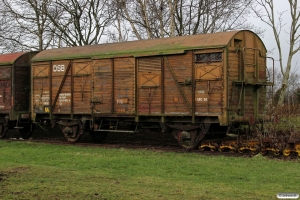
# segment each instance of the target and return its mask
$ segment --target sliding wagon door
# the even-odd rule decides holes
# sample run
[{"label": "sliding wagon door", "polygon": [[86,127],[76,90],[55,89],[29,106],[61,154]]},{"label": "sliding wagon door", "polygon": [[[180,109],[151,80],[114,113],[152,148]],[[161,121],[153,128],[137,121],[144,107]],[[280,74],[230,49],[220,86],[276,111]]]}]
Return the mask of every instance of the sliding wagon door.
[{"label": "sliding wagon door", "polygon": [[33,97],[32,101],[32,105],[33,113],[49,113],[50,111],[50,94],[49,90],[50,86],[50,78],[49,73],[50,63],[48,62],[44,62],[42,63],[35,63],[32,68],[33,79],[32,80],[32,97]]},{"label": "sliding wagon door", "polygon": [[93,73],[92,82],[92,98],[91,98],[93,113],[98,114],[108,113],[112,113],[113,109],[113,80],[113,59],[103,59],[99,60],[94,60],[92,66]]},{"label": "sliding wagon door", "polygon": [[92,62],[89,60],[78,60],[73,62],[73,67],[72,71],[73,75],[73,106],[73,113],[76,114],[90,114],[91,112],[91,90],[92,86],[91,73]]},{"label": "sliding wagon door", "polygon": [[92,70],[93,68],[92,91],[92,106],[94,114],[107,114],[111,113],[126,114],[131,114],[135,113],[135,62],[134,58],[127,58],[125,57],[123,58],[104,59],[98,60],[94,60]]},{"label": "sliding wagon door", "polygon": [[51,108],[53,108],[53,114],[71,114],[71,100],[72,96],[71,91],[71,71],[72,61],[53,61],[52,64],[51,68],[52,72],[51,89]]},{"label": "sliding wagon door", "polygon": [[143,58],[138,58],[138,72],[137,76],[138,84],[138,114],[161,114],[162,103],[161,100],[161,74],[162,64],[163,60],[162,57],[147,57]]},{"label": "sliding wagon door", "polygon": [[115,113],[126,114],[134,114],[135,112],[135,62],[134,58],[128,58],[118,58],[114,59],[113,69],[114,71],[114,95],[114,111]]},{"label": "sliding wagon door", "polygon": [[223,53],[220,49],[219,51],[215,50],[206,50],[202,51],[198,51],[195,56],[195,69],[196,89],[195,94],[196,106],[196,115],[221,115],[223,111],[222,112],[223,104],[223,87],[224,89],[223,82]]}]

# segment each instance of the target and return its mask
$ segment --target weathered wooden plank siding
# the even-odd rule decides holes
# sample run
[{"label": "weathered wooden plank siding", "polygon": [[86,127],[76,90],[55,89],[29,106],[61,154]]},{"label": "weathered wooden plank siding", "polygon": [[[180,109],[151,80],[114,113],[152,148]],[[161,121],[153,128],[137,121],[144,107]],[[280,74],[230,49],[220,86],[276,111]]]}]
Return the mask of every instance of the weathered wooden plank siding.
[{"label": "weathered wooden plank siding", "polygon": [[[54,106],[53,110],[53,114],[71,114],[71,71],[73,70],[69,70],[66,78],[64,83],[62,83],[64,76],[69,65],[71,65],[70,61],[66,60],[68,61],[56,61],[52,62],[52,65],[50,70],[52,70],[52,75],[51,80],[52,78],[51,91],[52,89],[51,101],[52,107],[53,105],[56,97],[58,94],[58,98],[57,101]],[[61,84],[64,84],[63,85],[61,90],[59,94],[59,88]]]},{"label": "weathered wooden plank siding", "polygon": [[11,110],[12,109],[11,100],[12,99],[11,88],[12,87],[11,80],[0,80],[0,89],[1,87],[0,96],[0,110],[3,111],[7,111],[7,112]]},{"label": "weathered wooden plank siding", "polygon": [[[258,111],[259,109],[259,114],[263,114],[266,108],[265,107],[268,100],[271,100],[266,98],[267,93],[266,92],[266,86],[263,86],[259,88],[259,98],[258,102],[259,104]],[[260,57],[258,61],[259,71],[259,79],[262,81],[266,81],[267,77],[268,76],[270,76],[270,74],[269,75],[267,74],[267,70],[266,66],[267,66],[266,62],[266,58]],[[270,81],[274,81],[272,80],[267,80]],[[270,78],[272,77],[268,77]]]},{"label": "weathered wooden plank siding", "polygon": [[[254,115],[255,111],[255,103],[258,103],[258,114],[262,114],[264,106],[266,99],[266,95],[265,93],[267,87],[263,86],[258,89],[258,100],[255,96],[256,90],[254,85],[244,85],[245,89],[245,93],[241,93],[242,86],[237,84],[233,84],[234,81],[243,81],[244,69],[245,71],[245,80],[250,83],[261,82],[265,82],[266,76],[266,59],[259,56],[258,50],[250,49],[246,49],[244,54],[241,50],[230,48],[228,56],[228,85],[229,107],[235,112],[244,105],[245,109],[245,116]],[[244,98],[244,103],[242,102]],[[255,71],[258,70],[258,72]]]},{"label": "weathered wooden plank siding", "polygon": [[205,114],[212,115],[220,114],[222,113],[223,103],[223,80],[214,80],[210,81],[197,81],[196,84],[196,92],[195,96],[196,100],[196,114],[201,115]]},{"label": "weathered wooden plank siding", "polygon": [[[33,109],[37,112],[49,112],[50,93],[49,94],[50,86],[50,79],[49,75],[50,67],[50,63],[46,62],[42,62],[44,63],[35,63],[32,68],[32,72],[33,76],[32,83],[33,90],[32,93],[32,97],[31,101],[33,102]],[[45,110],[44,106],[48,106],[49,107]]]},{"label": "weathered wooden plank siding", "polygon": [[112,105],[114,101],[112,98],[113,98],[112,84],[113,80],[113,59],[104,59],[102,60],[94,60],[92,66],[92,95],[91,99],[93,108],[93,112],[96,114],[105,113],[112,113]]},{"label": "weathered wooden plank siding", "polygon": [[61,91],[59,94],[57,93],[59,92],[58,90],[63,79],[63,76],[52,76],[52,83],[51,88],[52,86],[51,104],[53,105],[55,99],[57,95],[58,94],[58,99],[57,100],[56,104],[54,105],[53,114],[71,114],[71,72],[69,72],[67,77],[64,83]]},{"label": "weathered wooden plank siding", "polygon": [[138,58],[138,72],[137,76],[138,88],[137,87],[138,93],[138,114],[161,114],[161,105],[162,101],[161,94],[162,82],[161,78],[162,62],[162,57],[146,57]]},{"label": "weathered wooden plank siding", "polygon": [[[33,89],[32,94],[33,100],[32,98],[34,109],[39,111],[41,112],[45,112],[45,110],[44,106],[49,106],[49,102],[50,98],[49,93],[49,79],[47,78],[43,78],[35,78],[31,81],[33,81]],[[48,113],[51,110],[47,110]]]},{"label": "weathered wooden plank siding", "polygon": [[135,63],[134,58],[115,58],[114,61],[114,111],[112,112],[119,113],[134,114],[135,112]]},{"label": "weathered wooden plank siding", "polygon": [[[85,59],[79,59],[56,61],[34,64],[33,101],[36,106],[42,108],[58,97],[53,114],[72,114],[95,117],[112,117],[141,115],[170,116],[194,116],[191,109],[195,109],[195,120],[201,119],[201,117],[212,116],[219,119],[221,125],[228,125],[231,119],[228,115],[235,114],[242,116],[253,115],[262,111],[265,98],[265,87],[260,85],[266,77],[265,58],[260,57],[257,49],[265,50],[264,46],[256,35],[251,32],[247,33],[243,31],[232,35],[230,40],[217,46],[209,46],[205,49],[200,49],[203,42],[195,39],[195,43],[200,42],[196,47],[193,40],[189,42],[186,51],[181,50],[169,51],[162,52],[155,50],[151,57],[146,47],[141,53],[125,54],[115,52],[114,57],[104,52],[95,57],[95,46],[83,47],[87,52]],[[63,49],[45,51],[40,60],[50,60]],[[61,91],[58,91],[69,63],[72,65]],[[71,48],[66,52],[69,56],[64,59],[71,59],[76,52]],[[128,49],[121,43],[122,48]],[[49,87],[52,91],[50,98]],[[106,49],[111,45],[104,45]],[[195,86],[191,85],[194,79]]]},{"label": "weathered wooden plank siding", "polygon": [[12,108],[11,102],[12,94],[11,95],[12,88],[11,88],[12,86],[11,81],[12,83],[11,70],[11,66],[0,67],[0,109],[1,113],[5,113],[9,112]]},{"label": "weathered wooden plank siding", "polygon": [[[72,68],[73,76],[73,113],[76,114],[91,114],[91,90],[92,84],[91,67],[92,63],[91,60],[78,60],[73,62],[73,70]],[[66,95],[65,99],[69,99]]]},{"label": "weathered wooden plank siding", "polygon": [[[190,108],[188,105],[192,106],[192,83],[191,85],[192,77],[192,70],[193,66],[192,65],[193,61],[192,59],[193,55],[190,50],[187,54],[173,55],[168,56],[164,57],[164,105],[165,115],[189,115],[192,113]],[[179,85],[179,88],[176,83],[177,81]]]},{"label": "weathered wooden plank siding", "polygon": [[[223,111],[223,98],[227,98],[227,94],[223,94],[224,83],[224,68],[226,65],[223,61],[225,56],[222,49],[210,49],[206,50],[197,51],[197,55],[199,60],[195,59],[195,76],[196,80],[195,99],[196,115],[207,115],[211,116],[216,115],[221,115]],[[206,61],[204,60],[209,59]]]},{"label": "weathered wooden plank siding", "polygon": [[241,75],[242,69],[241,71],[242,65],[242,60],[241,51],[237,48],[229,48],[227,63],[227,67],[228,81],[227,80],[228,86],[228,92],[227,97],[228,95],[229,110],[233,112],[237,112],[241,105],[240,104],[241,92],[242,86],[240,85],[234,84],[234,81],[241,81],[242,73]]},{"label": "weathered wooden plank siding", "polygon": [[254,115],[255,111],[254,113],[254,105],[255,107],[254,102],[255,104],[254,95],[254,90],[253,85],[248,85],[250,86],[245,86],[245,101],[244,99],[245,103],[244,108],[245,108],[245,112],[244,114],[245,116]]}]

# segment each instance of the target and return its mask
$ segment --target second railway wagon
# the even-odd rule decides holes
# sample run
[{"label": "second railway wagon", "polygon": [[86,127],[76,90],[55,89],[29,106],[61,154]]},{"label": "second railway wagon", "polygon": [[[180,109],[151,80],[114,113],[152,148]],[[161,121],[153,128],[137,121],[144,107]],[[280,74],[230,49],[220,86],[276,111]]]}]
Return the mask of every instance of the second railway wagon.
[{"label": "second railway wagon", "polygon": [[22,137],[27,138],[31,135],[32,127],[31,119],[30,114],[30,81],[31,59],[37,52],[30,52],[26,53],[22,52],[15,53],[5,54],[0,55],[0,138],[4,137],[6,132],[10,128],[15,128],[19,129]]},{"label": "second railway wagon", "polygon": [[220,132],[225,133],[231,125],[251,122],[259,118],[266,100],[266,86],[271,84],[268,80],[266,62],[266,49],[262,41],[255,33],[246,30],[157,39],[103,44],[86,46],[52,49],[40,52],[32,59],[32,106],[33,120],[40,122],[51,122],[59,125],[67,140],[73,142],[77,141],[82,133],[87,130],[95,140],[101,140],[110,132],[134,132],[142,128],[160,128],[165,131],[170,131],[178,141],[179,145],[187,149],[195,148],[201,139],[207,134]]}]

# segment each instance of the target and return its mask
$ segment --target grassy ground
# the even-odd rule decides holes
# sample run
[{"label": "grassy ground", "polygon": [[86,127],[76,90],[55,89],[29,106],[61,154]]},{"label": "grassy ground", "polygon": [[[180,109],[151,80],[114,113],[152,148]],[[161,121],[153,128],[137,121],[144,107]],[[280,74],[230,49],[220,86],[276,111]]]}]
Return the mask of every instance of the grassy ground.
[{"label": "grassy ground", "polygon": [[300,192],[300,174],[299,159],[295,161],[284,161],[272,160],[258,155],[252,158],[239,158],[220,156],[208,156],[189,153],[168,153],[143,150],[111,149],[91,147],[81,147],[40,144],[28,142],[16,142],[0,141],[0,199],[181,199],[265,199],[277,199],[276,194],[280,192]]}]

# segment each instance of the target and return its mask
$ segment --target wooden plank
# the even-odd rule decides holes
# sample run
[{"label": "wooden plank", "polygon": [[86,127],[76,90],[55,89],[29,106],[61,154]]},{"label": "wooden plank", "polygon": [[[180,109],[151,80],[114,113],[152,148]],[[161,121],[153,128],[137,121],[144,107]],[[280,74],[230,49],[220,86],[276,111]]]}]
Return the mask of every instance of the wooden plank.
[{"label": "wooden plank", "polygon": [[62,84],[63,76],[53,76],[52,79],[52,103],[58,94],[58,98],[56,103],[53,109],[53,114],[71,114],[71,76],[70,72],[68,76],[67,76],[65,81],[60,92],[59,93],[59,89],[61,82]]},{"label": "wooden plank", "polygon": [[138,82],[138,114],[161,114],[161,90],[162,86],[161,79],[162,57],[144,57],[138,59],[138,78],[137,76]]},{"label": "wooden plank", "polygon": [[93,73],[92,78],[92,96],[91,98],[93,110],[94,113],[112,113],[113,96],[112,93],[112,81],[113,73],[112,75],[113,60],[111,59],[104,59],[100,60],[95,60],[92,65],[92,69]]},{"label": "wooden plank", "polygon": [[[118,58],[114,59],[114,97],[113,101],[114,105],[114,112],[117,113],[131,114],[135,113],[135,66],[134,59],[132,58]],[[123,98],[127,98],[129,103],[125,104],[118,104],[118,100],[123,99]]]},{"label": "wooden plank", "polygon": [[[39,111],[40,112],[50,112],[50,105],[49,84],[49,78],[41,77],[43,78],[36,78],[32,79],[33,83],[32,99],[33,103],[32,104],[34,107],[34,109]],[[45,106],[49,108],[45,109]]]},{"label": "wooden plank", "polygon": [[12,95],[11,90],[12,92],[12,86],[11,79],[6,79],[8,80],[0,80],[0,113],[6,113],[11,111],[12,107],[11,103],[12,101]]},{"label": "wooden plank", "polygon": [[34,65],[32,69],[33,69],[33,77],[45,77],[49,76],[49,65],[47,64],[43,65]]},{"label": "wooden plank", "polygon": [[[82,63],[83,69],[85,70],[73,71],[74,75],[73,80],[73,106],[73,110],[74,114],[91,114],[91,87],[92,87],[90,74],[86,74],[91,72],[91,63],[89,62],[87,63]],[[83,75],[85,76],[77,76],[75,75],[80,75],[78,74]]]},{"label": "wooden plank", "polygon": [[164,104],[165,114],[170,115],[192,115],[191,111],[186,101],[182,95],[176,84],[176,80],[175,80],[169,67],[165,66],[169,64],[172,68],[183,93],[184,93],[191,106],[192,104],[192,87],[191,83],[192,77],[192,65],[193,59],[192,52],[187,52],[187,54],[167,56],[168,61],[165,65],[164,72],[164,100],[165,98]]}]

